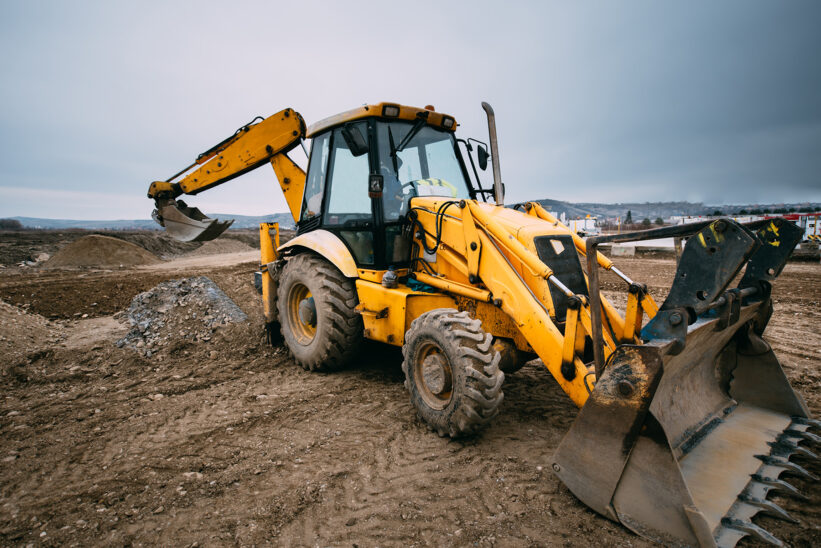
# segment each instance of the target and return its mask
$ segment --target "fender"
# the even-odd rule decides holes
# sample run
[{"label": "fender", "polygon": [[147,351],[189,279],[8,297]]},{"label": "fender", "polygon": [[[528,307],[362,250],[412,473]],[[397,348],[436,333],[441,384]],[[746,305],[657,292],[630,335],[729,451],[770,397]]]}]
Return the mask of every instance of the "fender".
[{"label": "fender", "polygon": [[301,247],[315,252],[336,266],[344,276],[351,278],[358,278],[359,276],[355,262],[349,250],[338,236],[326,230],[319,229],[297,236],[278,248],[278,253],[282,254],[285,250]]}]

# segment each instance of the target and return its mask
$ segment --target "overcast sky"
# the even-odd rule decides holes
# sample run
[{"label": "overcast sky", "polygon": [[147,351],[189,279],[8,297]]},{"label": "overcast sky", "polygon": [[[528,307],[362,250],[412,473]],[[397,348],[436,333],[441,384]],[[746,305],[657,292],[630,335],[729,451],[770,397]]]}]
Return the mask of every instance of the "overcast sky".
[{"label": "overcast sky", "polygon": [[[636,201],[685,200],[724,203],[821,201],[821,1],[587,2],[273,2],[108,2],[0,0],[3,16],[0,22],[0,214],[81,219],[147,218],[153,205],[144,195],[151,180],[167,178],[251,118],[293,106],[309,123],[368,102],[391,101],[420,106],[429,104],[456,117],[461,135],[487,139],[481,100],[491,102],[497,114],[502,174],[509,201],[544,198],[578,201]],[[266,167],[187,201],[204,210],[256,215],[287,210],[271,168]]]}]

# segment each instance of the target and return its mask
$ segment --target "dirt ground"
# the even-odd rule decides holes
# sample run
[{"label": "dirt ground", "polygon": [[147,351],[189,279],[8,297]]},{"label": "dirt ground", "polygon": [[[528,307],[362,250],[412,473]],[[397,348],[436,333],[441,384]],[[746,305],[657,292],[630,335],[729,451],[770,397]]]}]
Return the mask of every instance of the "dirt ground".
[{"label": "dirt ground", "polygon": [[[307,373],[290,362],[284,349],[267,346],[263,337],[261,305],[252,283],[256,253],[242,253],[190,256],[156,265],[106,271],[47,271],[10,265],[0,271],[0,347],[4,389],[0,401],[0,545],[96,545],[471,546],[651,546],[646,541],[587,509],[552,475],[549,459],[578,412],[537,360],[506,378],[501,415],[477,439],[454,441],[434,435],[416,418],[403,385],[399,351],[371,344],[351,368],[332,374]],[[113,344],[128,328],[111,316],[127,307],[133,296],[166,279],[207,275],[248,314],[249,323],[221,328],[208,343],[176,342],[148,357]],[[766,334],[794,385],[817,416],[821,413],[821,331],[821,264],[790,263],[774,287],[775,313]],[[771,497],[799,520],[798,525],[760,516],[755,521],[792,546],[821,546],[821,494],[817,483],[792,481],[810,500]],[[617,261],[624,273],[647,283],[657,298],[663,293],[676,268],[672,259],[638,258]],[[821,475],[821,466],[799,457],[795,461]],[[605,276],[605,288],[617,289],[615,281]]]}]

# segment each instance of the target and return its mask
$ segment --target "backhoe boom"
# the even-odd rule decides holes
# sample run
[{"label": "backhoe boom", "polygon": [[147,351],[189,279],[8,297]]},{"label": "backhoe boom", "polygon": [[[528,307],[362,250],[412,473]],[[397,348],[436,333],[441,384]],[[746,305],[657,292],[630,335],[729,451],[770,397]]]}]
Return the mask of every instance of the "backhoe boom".
[{"label": "backhoe boom", "polygon": [[[193,163],[167,180],[151,182],[147,196],[155,200],[156,208],[152,217],[177,239],[184,241],[206,241],[218,237],[234,221],[221,221],[209,218],[197,209],[189,207],[183,202],[175,200],[183,194],[193,195],[229,181],[270,162],[276,173],[295,221],[299,220],[300,203],[305,181],[305,172],[287,156],[287,152],[298,146],[305,137],[306,125],[300,114],[289,108],[264,119],[258,118],[236,130],[234,134],[199,155]],[[193,171],[188,171],[196,166],[201,166]]]}]

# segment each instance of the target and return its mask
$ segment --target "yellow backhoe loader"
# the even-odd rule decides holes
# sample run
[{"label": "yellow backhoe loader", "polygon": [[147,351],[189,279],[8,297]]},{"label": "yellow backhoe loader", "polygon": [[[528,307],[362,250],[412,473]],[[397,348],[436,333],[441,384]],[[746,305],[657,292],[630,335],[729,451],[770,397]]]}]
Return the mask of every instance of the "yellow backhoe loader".
[{"label": "yellow backhoe loader", "polygon": [[[791,223],[769,220],[744,226],[729,219],[582,240],[536,202],[505,208],[493,110],[486,102],[490,144],[455,138],[456,120],[433,109],[383,103],[362,106],[307,127],[292,108],[246,124],[169,180],[151,183],[148,196],[156,201],[155,219],[181,240],[213,240],[231,224],[209,218],[177,199],[183,194],[195,194],[270,162],[297,226],[295,238],[280,246],[277,225],[261,225],[261,289],[268,332],[279,331],[295,362],[309,370],[333,370],[353,361],[364,338],[402,347],[407,390],[419,417],[442,436],[471,436],[495,417],[502,401],[504,377],[536,355],[581,411],[554,456],[553,470],[579,499],[601,514],[652,540],[671,545],[731,546],[747,535],[775,544],[780,541],[752,521],[757,512],[790,518],[766,496],[771,490],[796,491],[780,475],[811,475],[789,458],[796,453],[811,454],[804,444],[819,441],[806,404],[792,389],[774,353],[761,337],[772,311],[771,288],[802,232]],[[665,237],[688,237],[669,295],[658,306],[643,285],[630,279],[596,249],[601,243]],[[599,291],[599,269],[609,270],[623,280],[628,303],[623,316]],[[310,137],[307,174],[287,155]],[[491,159],[494,185],[483,189],[476,166],[486,169]]]}]

